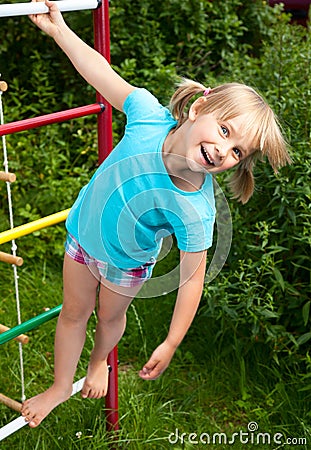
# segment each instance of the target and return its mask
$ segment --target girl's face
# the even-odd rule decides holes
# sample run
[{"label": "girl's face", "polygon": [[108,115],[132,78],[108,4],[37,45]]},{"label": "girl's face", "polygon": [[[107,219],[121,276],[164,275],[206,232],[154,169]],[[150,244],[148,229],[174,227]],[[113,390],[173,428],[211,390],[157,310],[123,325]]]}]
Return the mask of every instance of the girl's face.
[{"label": "girl's face", "polygon": [[233,167],[246,157],[250,155],[254,150],[252,139],[243,133],[243,124],[245,123],[246,115],[241,115],[229,120],[223,120],[217,119],[216,113],[202,114],[198,114],[195,108],[189,110],[189,126],[186,138],[186,144],[187,152],[186,156],[189,169],[195,172],[208,172],[214,174],[223,172]]}]

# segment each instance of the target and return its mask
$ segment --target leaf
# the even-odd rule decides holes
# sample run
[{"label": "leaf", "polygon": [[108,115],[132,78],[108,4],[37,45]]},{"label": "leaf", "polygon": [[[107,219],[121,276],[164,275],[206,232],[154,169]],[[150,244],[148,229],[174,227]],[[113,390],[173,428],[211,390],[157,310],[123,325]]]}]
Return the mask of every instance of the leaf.
[{"label": "leaf", "polygon": [[303,306],[302,310],[302,314],[304,322],[305,327],[306,326],[309,320],[310,312],[311,301],[309,301]]},{"label": "leaf", "polygon": [[279,316],[279,314],[270,310],[266,309],[262,309],[260,312],[261,315],[267,318],[278,318]]},{"label": "leaf", "polygon": [[311,332],[307,332],[309,333],[306,333],[302,335],[297,339],[297,343],[298,345],[302,345],[309,341],[311,338]]},{"label": "leaf", "polygon": [[283,292],[285,289],[285,285],[283,277],[280,271],[275,267],[272,269],[275,277]]},{"label": "leaf", "polygon": [[306,391],[311,390],[311,385],[309,385],[304,387],[300,389],[299,388],[299,392],[303,392]]}]

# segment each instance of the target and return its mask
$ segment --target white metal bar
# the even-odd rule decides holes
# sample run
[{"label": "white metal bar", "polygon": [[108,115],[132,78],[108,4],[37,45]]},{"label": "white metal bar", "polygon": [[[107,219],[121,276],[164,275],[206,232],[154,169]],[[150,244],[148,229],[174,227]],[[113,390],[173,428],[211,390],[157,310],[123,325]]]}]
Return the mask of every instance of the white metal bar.
[{"label": "white metal bar", "polygon": [[[0,429],[0,441],[4,439],[15,432],[19,430],[23,427],[28,424],[23,416],[21,416],[4,426]],[[84,377],[73,384],[71,396],[72,396],[81,391],[85,380],[85,377]]]},{"label": "white metal bar", "polygon": [[19,430],[27,424],[24,417],[22,416],[19,417],[6,425],[0,429],[0,441],[4,439],[15,432]]},{"label": "white metal bar", "polygon": [[[23,15],[46,13],[49,11],[44,1],[40,2],[19,3],[9,4],[4,4],[0,5],[0,17],[25,16]],[[96,9],[100,5],[100,1],[96,0],[59,0],[55,2],[61,12],[82,10],[91,9]]]}]

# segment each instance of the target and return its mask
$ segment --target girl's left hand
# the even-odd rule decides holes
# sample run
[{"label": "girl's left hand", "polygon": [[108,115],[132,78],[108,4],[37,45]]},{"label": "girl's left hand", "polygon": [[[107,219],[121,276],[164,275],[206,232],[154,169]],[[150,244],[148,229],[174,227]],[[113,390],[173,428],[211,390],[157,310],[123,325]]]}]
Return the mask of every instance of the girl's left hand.
[{"label": "girl's left hand", "polygon": [[165,370],[168,366],[175,352],[176,348],[171,346],[167,341],[165,341],[158,346],[152,354],[149,360],[139,372],[140,377],[145,380],[153,380],[159,377]]}]

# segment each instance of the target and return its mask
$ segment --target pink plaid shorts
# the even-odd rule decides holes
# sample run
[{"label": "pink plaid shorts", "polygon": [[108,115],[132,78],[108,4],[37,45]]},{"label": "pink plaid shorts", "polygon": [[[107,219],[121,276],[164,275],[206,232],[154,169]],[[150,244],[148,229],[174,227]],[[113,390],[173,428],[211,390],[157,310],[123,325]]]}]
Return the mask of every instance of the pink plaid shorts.
[{"label": "pink plaid shorts", "polygon": [[132,287],[143,283],[151,277],[156,260],[149,261],[140,267],[123,270],[116,267],[103,261],[100,261],[92,257],[82,248],[74,237],[68,233],[65,245],[65,250],[68,256],[78,263],[90,266],[92,265],[96,267],[102,277],[117,285],[125,287]]}]

